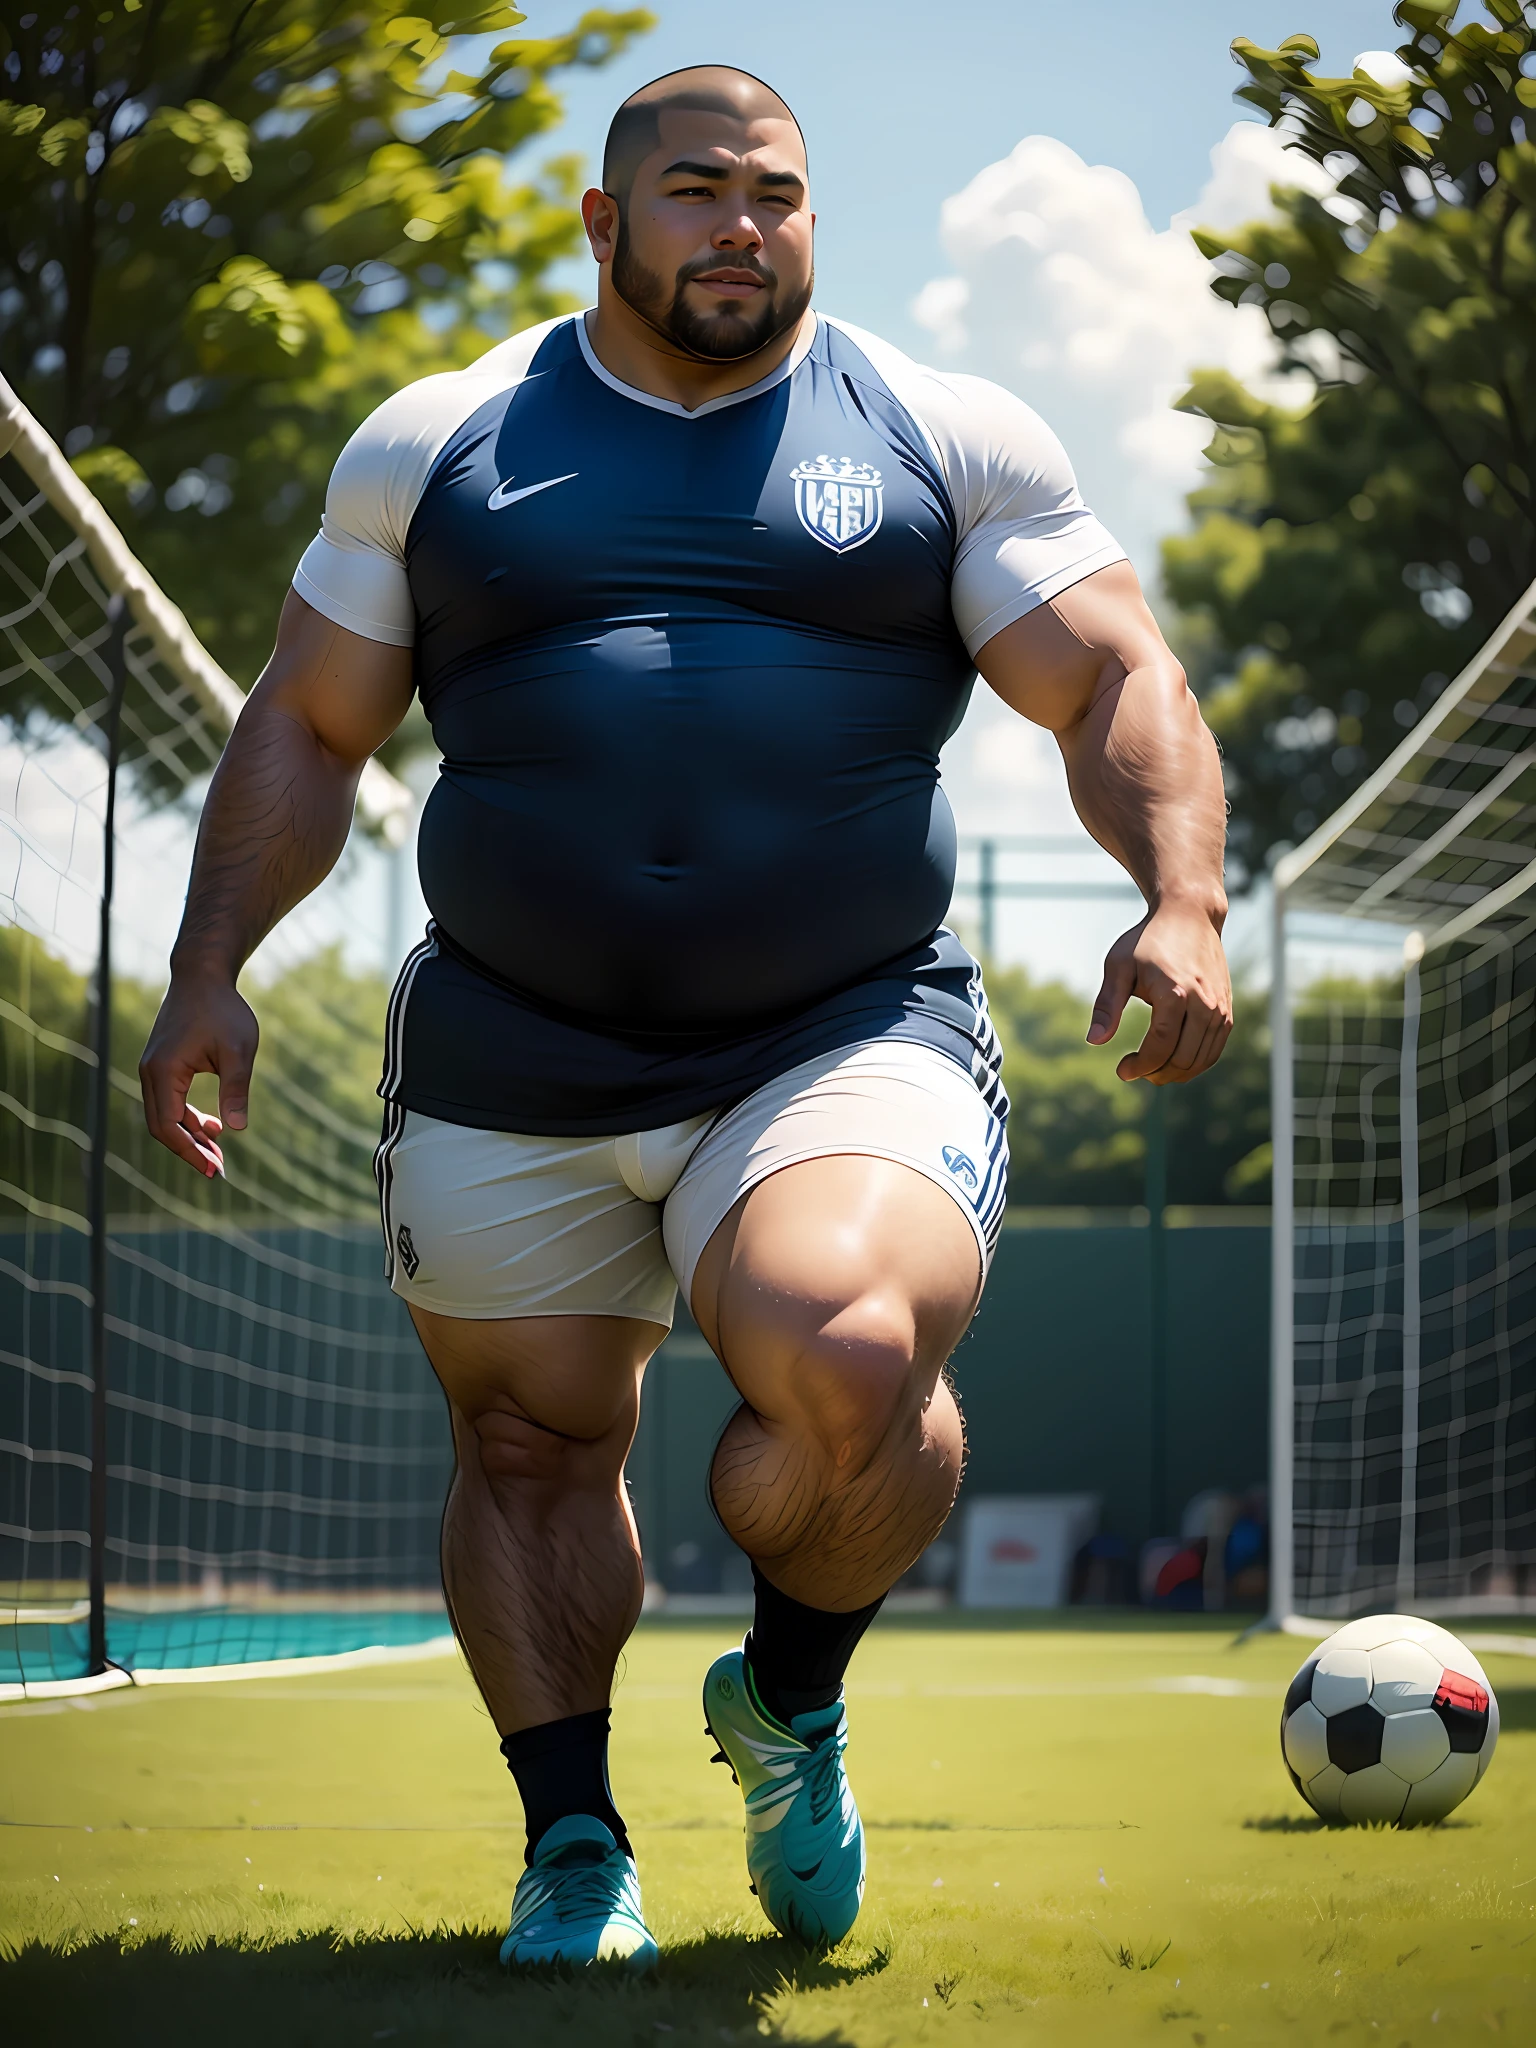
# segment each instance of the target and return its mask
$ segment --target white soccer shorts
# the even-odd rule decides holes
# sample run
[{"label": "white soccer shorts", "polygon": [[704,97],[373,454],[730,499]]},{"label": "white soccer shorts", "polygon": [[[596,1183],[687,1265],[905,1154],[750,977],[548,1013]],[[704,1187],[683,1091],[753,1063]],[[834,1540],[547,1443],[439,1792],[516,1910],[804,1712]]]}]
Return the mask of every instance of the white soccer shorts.
[{"label": "white soccer shorts", "polygon": [[913,1168],[952,1196],[975,1233],[985,1273],[1002,1219],[1007,1167],[1005,1127],[982,1087],[996,1094],[990,1074],[981,1084],[953,1059],[923,1043],[886,1039],[840,1049],[779,1075],[731,1108],[651,1131],[598,1138],[525,1135],[464,1127],[390,1105],[376,1160],[389,1282],[405,1301],[445,1316],[479,1320],[554,1314],[619,1314],[671,1327],[678,1285],[690,1296],[694,1271],[712,1233],[742,1195],[780,1168],[819,1157],[853,1154],[888,1159]]}]

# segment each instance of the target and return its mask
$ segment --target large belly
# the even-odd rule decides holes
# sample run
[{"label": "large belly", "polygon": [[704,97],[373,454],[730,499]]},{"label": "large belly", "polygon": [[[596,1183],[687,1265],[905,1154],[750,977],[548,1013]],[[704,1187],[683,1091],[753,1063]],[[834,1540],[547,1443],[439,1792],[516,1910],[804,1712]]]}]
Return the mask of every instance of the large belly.
[{"label": "large belly", "polygon": [[945,915],[954,877],[954,822],[937,780],[936,749],[952,710],[929,677],[867,676],[799,668],[754,670],[729,678],[686,671],[623,679],[565,673],[470,697],[434,719],[446,761],[421,823],[419,854],[423,892],[437,922],[460,948],[530,995],[604,1025],[637,1031],[741,1028],[806,1005],[926,938]]}]

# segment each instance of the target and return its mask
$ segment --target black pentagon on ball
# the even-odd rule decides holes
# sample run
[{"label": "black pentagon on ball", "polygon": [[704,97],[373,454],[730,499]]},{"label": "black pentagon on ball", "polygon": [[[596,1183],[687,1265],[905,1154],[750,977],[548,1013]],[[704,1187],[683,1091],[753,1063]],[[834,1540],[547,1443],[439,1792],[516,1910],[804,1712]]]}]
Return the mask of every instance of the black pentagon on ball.
[{"label": "black pentagon on ball", "polygon": [[1296,1708],[1310,1700],[1313,1675],[1320,1658],[1315,1654],[1302,1666],[1293,1679],[1286,1694],[1282,1710],[1282,1728]]},{"label": "black pentagon on ball", "polygon": [[1367,1702],[1327,1718],[1327,1745],[1330,1762],[1347,1773],[1363,1770],[1380,1762],[1385,1722],[1378,1708]]}]

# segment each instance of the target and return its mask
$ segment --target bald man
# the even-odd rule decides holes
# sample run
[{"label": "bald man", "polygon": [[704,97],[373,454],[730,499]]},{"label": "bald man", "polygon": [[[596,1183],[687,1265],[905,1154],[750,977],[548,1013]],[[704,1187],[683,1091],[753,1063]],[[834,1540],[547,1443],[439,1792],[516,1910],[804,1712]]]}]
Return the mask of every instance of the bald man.
[{"label": "bald man", "polygon": [[[402,971],[389,1011],[378,1168],[388,1268],[449,1400],[457,1458],[441,1546],[447,1603],[524,1803],[528,1841],[504,1962],[653,1965],[635,1865],[606,1769],[613,1672],[642,1605],[641,1549],[623,1478],[646,1363],[670,1325],[678,1285],[740,1398],[709,1474],[717,1515],[753,1564],[752,1631],[707,1671],[705,1717],[744,1794],[749,1877],[772,1924],[819,1948],[848,1933],[864,1892],[864,1835],[845,1771],[844,1671],[885,1595],[944,1525],[962,1472],[963,1426],[943,1367],[975,1310],[1004,1209],[1006,1104],[978,966],[946,925],[955,843],[937,762],[979,672],[1009,706],[1057,735],[1080,816],[1143,888],[1148,912],[1111,950],[1088,1038],[1106,1041],[1134,993],[1153,1013],[1122,1078],[1184,1082],[1218,1058],[1232,1018],[1222,946],[1224,805],[1216,751],[1120,550],[1083,504],[1061,446],[1021,400],[981,380],[926,371],[874,337],[811,311],[813,218],[801,131],[780,97],[746,74],[711,66],[661,78],[621,107],[583,217],[598,271],[597,303],[397,393],[357,432],[335,466],[321,532],[297,567],[276,643],[208,793],[169,990],[141,1070],[151,1131],[197,1171],[218,1171],[220,1132],[243,1130],[257,1027],[234,982],[261,936],[330,869],[345,839],[360,770],[419,693],[443,759],[419,832],[420,876],[433,921]],[[197,1072],[220,1075],[218,1119],[186,1103]]]}]

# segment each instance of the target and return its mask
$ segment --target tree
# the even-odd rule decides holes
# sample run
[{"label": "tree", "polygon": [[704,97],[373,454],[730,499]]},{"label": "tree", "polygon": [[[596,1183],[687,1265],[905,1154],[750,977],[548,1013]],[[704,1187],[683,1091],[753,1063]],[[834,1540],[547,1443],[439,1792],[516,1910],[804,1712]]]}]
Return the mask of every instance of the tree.
[{"label": "tree", "polygon": [[1263,402],[1226,375],[1200,374],[1181,404],[1215,422],[1209,477],[1190,499],[1196,529],[1164,545],[1167,589],[1188,616],[1206,714],[1225,750],[1239,885],[1279,848],[1302,838],[1387,755],[1536,575],[1536,145],[1526,139],[1525,110],[1536,105],[1536,8],[1486,0],[1496,24],[1455,25],[1458,6],[1404,3],[1394,13],[1408,35],[1393,64],[1337,80],[1313,75],[1318,45],[1302,34],[1269,51],[1241,39],[1232,46],[1250,81],[1239,93],[1336,181],[1328,197],[1278,190],[1278,218],[1195,240],[1216,263],[1218,295],[1265,310],[1285,369],[1305,373],[1316,395],[1295,409]]},{"label": "tree", "polygon": [[109,5],[38,1],[0,24],[0,366],[123,525],[132,544],[224,665],[248,682],[266,655],[282,590],[317,523],[330,466],[350,431],[385,394],[414,377],[469,361],[499,336],[563,309],[547,271],[577,245],[576,161],[562,158],[515,183],[502,163],[560,120],[555,80],[571,66],[599,66],[653,21],[643,10],[586,12],[568,32],[538,40],[502,36],[525,18],[510,7],[433,4],[410,16],[379,0],[122,0]]}]

